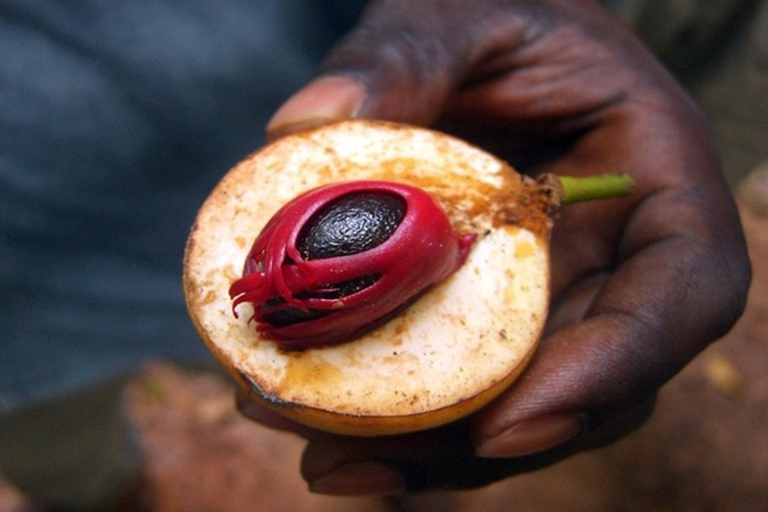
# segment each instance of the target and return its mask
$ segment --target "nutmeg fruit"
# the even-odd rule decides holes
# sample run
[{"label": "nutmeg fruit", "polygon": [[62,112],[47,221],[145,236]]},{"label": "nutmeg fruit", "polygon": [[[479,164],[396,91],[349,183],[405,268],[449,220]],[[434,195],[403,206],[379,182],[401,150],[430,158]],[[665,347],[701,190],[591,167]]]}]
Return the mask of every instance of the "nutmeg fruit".
[{"label": "nutmeg fruit", "polygon": [[[547,319],[549,296],[549,239],[553,215],[561,197],[553,185],[519,175],[505,162],[461,140],[425,128],[368,120],[347,120],[282,137],[239,163],[219,183],[202,206],[190,234],[185,255],[183,281],[188,310],[195,327],[211,352],[253,399],[295,421],[330,432],[362,436],[388,435],[421,430],[449,423],[474,412],[504,391],[521,373],[533,354]],[[315,346],[290,347],[276,342],[274,334],[259,328],[251,319],[260,314],[247,299],[238,303],[235,317],[229,289],[248,274],[247,260],[256,240],[273,217],[296,198],[325,187],[362,181],[394,184],[417,188],[436,200],[458,238],[471,239],[460,265],[437,282],[419,291],[418,296],[380,322],[335,344],[332,337]],[[328,235],[302,231],[297,250],[323,256]],[[290,325],[307,320],[291,312],[283,320]],[[381,244],[392,232],[370,243]],[[257,263],[250,270],[263,270]]]}]

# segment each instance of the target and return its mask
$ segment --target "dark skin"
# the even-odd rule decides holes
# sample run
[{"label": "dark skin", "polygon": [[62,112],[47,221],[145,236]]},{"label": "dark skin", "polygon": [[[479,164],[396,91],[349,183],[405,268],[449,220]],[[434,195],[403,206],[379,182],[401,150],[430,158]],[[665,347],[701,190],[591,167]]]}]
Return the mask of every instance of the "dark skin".
[{"label": "dark skin", "polygon": [[290,422],[240,397],[241,411],[265,425],[298,433],[308,439],[301,472],[314,491],[335,494],[356,494],[474,488],[547,465],[577,453],[608,444],[637,428],[651,413],[657,390],[702,350],[730,329],[742,311],[751,274],[735,203],[721,175],[717,152],[703,116],[686,93],[625,27],[595,2],[584,0],[489,1],[438,0],[373,2],[359,26],[328,56],[319,78],[285,104],[268,127],[274,136],[327,118],[350,117],[379,118],[437,127],[474,142],[530,174],[546,172],[581,176],[619,171],[630,173],[638,184],[632,197],[569,206],[558,216],[551,242],[552,266],[552,302],[548,327],[537,354],[521,379],[494,402],[465,421],[427,432],[376,439],[342,437],[318,432]]}]

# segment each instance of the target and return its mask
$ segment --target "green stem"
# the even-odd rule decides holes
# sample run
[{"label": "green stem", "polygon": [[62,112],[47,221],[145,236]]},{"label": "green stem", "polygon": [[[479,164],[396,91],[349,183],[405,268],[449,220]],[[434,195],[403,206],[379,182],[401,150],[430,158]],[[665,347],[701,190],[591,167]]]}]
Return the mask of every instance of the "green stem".
[{"label": "green stem", "polygon": [[634,181],[630,175],[626,174],[606,174],[602,175],[590,176],[583,177],[561,176],[557,176],[563,191],[562,202],[563,205],[571,204],[583,201],[619,197],[631,194],[634,187]]}]

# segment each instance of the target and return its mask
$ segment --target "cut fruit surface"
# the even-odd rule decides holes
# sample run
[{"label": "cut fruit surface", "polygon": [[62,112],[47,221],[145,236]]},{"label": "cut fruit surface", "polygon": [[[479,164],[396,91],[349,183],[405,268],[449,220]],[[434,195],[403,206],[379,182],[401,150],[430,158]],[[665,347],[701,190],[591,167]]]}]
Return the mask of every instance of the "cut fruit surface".
[{"label": "cut fruit surface", "polygon": [[[532,355],[546,320],[549,295],[548,239],[550,228],[548,197],[536,183],[519,175],[502,161],[462,141],[434,131],[396,124],[361,120],[346,121],[283,137],[243,161],[227,174],[202,206],[188,240],[183,277],[188,310],[199,333],[213,354],[254,399],[296,421],[331,432],[366,436],[395,434],[438,426],[466,416],[486,404],[513,383]],[[401,313],[361,338],[334,346],[287,352],[271,341],[261,338],[250,319],[249,304],[240,305],[238,319],[233,316],[228,289],[242,274],[243,264],[255,237],[274,213],[294,197],[321,185],[352,180],[385,180],[417,186],[437,199],[458,233],[478,235],[466,261],[450,278],[430,289]]]}]

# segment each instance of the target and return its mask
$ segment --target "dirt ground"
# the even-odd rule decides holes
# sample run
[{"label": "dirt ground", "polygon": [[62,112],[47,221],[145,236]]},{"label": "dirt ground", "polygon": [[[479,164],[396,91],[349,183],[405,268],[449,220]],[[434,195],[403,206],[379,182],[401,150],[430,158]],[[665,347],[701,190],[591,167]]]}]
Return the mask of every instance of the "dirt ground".
[{"label": "dirt ground", "polygon": [[[243,419],[234,409],[232,384],[218,373],[186,370],[158,362],[149,366],[126,388],[126,403],[140,434],[143,459],[142,510],[161,511],[373,512],[395,510],[490,512],[516,510],[529,512],[558,511],[588,512],[641,511],[768,511],[768,281],[768,168],[749,176],[749,185],[738,188],[743,221],[749,240],[755,275],[746,313],[731,333],[708,349],[661,391],[657,411],[647,424],[631,436],[603,450],[579,456],[542,471],[517,477],[474,492],[418,495],[396,502],[362,498],[331,498],[309,494],[298,472],[302,442],[293,436],[270,431]],[[24,497],[11,488],[0,484],[0,512],[18,512],[30,509]]]}]

